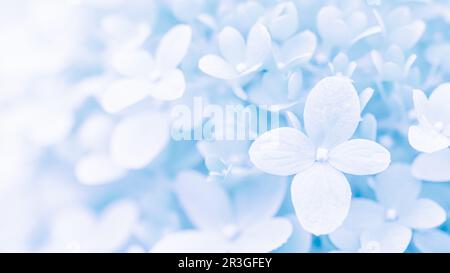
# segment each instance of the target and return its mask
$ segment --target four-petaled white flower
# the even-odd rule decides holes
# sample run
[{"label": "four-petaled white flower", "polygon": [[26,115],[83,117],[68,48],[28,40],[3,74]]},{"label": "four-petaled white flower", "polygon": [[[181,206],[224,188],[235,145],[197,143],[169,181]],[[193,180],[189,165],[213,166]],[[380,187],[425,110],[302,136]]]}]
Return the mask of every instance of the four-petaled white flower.
[{"label": "four-petaled white flower", "polygon": [[244,184],[240,187],[227,191],[222,183],[208,182],[204,176],[195,172],[184,172],[179,175],[175,184],[174,189],[181,204],[189,219],[196,229],[184,230],[168,234],[153,246],[152,252],[269,252],[279,247],[288,240],[292,232],[292,226],[290,221],[283,217],[275,217],[276,213],[280,207],[286,193],[287,183],[284,179],[259,173],[252,176],[243,176],[239,182]]},{"label": "four-petaled white flower", "polygon": [[[420,181],[414,179],[410,171],[410,166],[405,164],[397,163],[392,165],[384,172],[378,175],[374,181],[373,186],[378,203],[367,198],[358,198],[353,200],[349,214],[343,225],[334,232],[330,234],[330,238],[333,243],[342,250],[351,251],[367,251],[364,244],[357,249],[361,241],[365,241],[367,237],[372,237],[372,245],[377,243],[384,248],[371,250],[378,252],[404,252],[410,243],[412,236],[412,230],[428,229],[437,227],[443,223],[446,219],[446,212],[440,205],[429,199],[419,197],[421,189],[421,185]],[[377,234],[377,240],[373,239],[375,234]]]},{"label": "four-petaled white flower", "polygon": [[445,83],[436,88],[428,99],[422,90],[413,90],[413,96],[416,116],[419,124],[410,127],[408,134],[409,141],[412,147],[419,151],[427,153],[431,153],[443,150],[449,147],[450,143],[450,83]]},{"label": "four-petaled white flower", "polygon": [[120,51],[113,56],[112,64],[118,73],[124,77],[113,82],[106,91],[100,94],[99,100],[106,111],[113,113],[117,112],[140,101],[146,97],[150,96],[156,99],[166,101],[174,100],[182,97],[186,87],[185,78],[183,72],[176,67],[180,64],[187,52],[191,42],[192,31],[190,26],[186,25],[178,25],[169,30],[162,38],[158,46],[154,57],[147,52],[141,49]]},{"label": "four-petaled white flower", "polygon": [[306,230],[317,235],[330,233],[340,226],[344,220],[350,207],[351,195],[350,185],[342,172],[357,175],[373,175],[386,169],[390,163],[390,153],[382,146],[372,141],[361,139],[350,139],[357,128],[360,118],[360,102],[357,92],[349,79],[342,77],[329,77],[320,81],[311,91],[307,98],[304,110],[304,124],[307,135],[298,130],[291,128],[278,128],[263,134],[253,143],[249,151],[250,158],[257,167],[265,172],[277,175],[295,175],[291,188],[292,201],[299,221]]},{"label": "four-petaled white flower", "polygon": [[201,58],[199,62],[199,68],[205,73],[213,77],[225,80],[237,80],[250,75],[259,70],[264,64],[271,50],[271,37],[265,26],[256,23],[249,32],[246,42],[238,30],[231,27],[225,27],[219,35],[219,47],[222,57],[215,55],[207,55]]}]

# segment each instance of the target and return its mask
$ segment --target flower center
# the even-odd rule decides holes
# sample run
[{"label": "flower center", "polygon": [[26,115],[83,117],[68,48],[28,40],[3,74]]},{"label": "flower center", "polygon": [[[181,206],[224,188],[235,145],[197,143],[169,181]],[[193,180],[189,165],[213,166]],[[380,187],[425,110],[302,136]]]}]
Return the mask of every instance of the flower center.
[{"label": "flower center", "polygon": [[329,157],[329,153],[328,149],[322,148],[318,148],[316,151],[316,161],[321,162],[325,162],[327,161]]},{"label": "flower center", "polygon": [[388,209],[387,211],[386,209],[385,215],[385,219],[388,221],[394,221],[398,219],[398,214],[397,210],[393,209]]},{"label": "flower center", "polygon": [[244,63],[240,63],[236,65],[236,70],[240,73],[247,69],[247,65]]}]

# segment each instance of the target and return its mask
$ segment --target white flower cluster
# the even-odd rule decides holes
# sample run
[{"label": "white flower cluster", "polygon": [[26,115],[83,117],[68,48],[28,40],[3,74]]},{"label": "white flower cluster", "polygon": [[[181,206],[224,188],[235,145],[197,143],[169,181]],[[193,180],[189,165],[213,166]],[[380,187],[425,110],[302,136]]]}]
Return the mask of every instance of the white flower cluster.
[{"label": "white flower cluster", "polygon": [[259,0],[116,0],[38,1],[19,0],[0,2],[0,251],[123,252],[450,252],[450,115],[450,3],[446,0],[411,1],[355,0]]}]

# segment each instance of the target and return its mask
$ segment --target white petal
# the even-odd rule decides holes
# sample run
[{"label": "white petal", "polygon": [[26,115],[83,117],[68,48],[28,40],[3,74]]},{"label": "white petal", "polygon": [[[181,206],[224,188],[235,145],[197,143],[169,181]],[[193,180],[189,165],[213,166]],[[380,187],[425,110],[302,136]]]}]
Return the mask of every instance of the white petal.
[{"label": "white petal", "polygon": [[252,144],[249,151],[249,155],[252,162],[257,167],[265,172],[276,175],[290,175],[295,174],[311,166],[314,162],[315,150],[313,146],[305,135],[296,129],[286,127],[272,130],[263,134],[256,139]]},{"label": "white petal", "polygon": [[443,135],[438,133],[430,128],[426,128],[419,126],[410,126],[408,133],[408,139],[411,146],[415,149],[422,152],[431,153],[439,151],[447,148],[450,144],[450,139]]},{"label": "white petal", "polygon": [[389,35],[392,43],[398,45],[404,49],[407,50],[413,47],[419,40],[423,34],[425,30],[426,26],[423,21],[417,20],[410,24],[399,27],[393,30],[391,34]]},{"label": "white petal", "polygon": [[421,251],[425,253],[450,253],[450,235],[447,233],[440,230],[432,229],[434,230],[419,231],[415,232],[413,239],[415,246]]},{"label": "white petal", "polygon": [[284,42],[279,51],[277,55],[277,61],[278,65],[282,68],[289,65],[295,65],[308,62],[311,58],[316,50],[317,42],[316,36],[310,31],[305,31],[298,34]]},{"label": "white petal", "polygon": [[316,84],[309,94],[306,101],[304,112],[304,118],[305,128],[308,135],[314,142],[317,146],[329,149],[349,139],[354,133],[358,125],[360,118],[360,105],[358,95],[354,87],[349,79],[341,77],[327,77]]},{"label": "white petal", "polygon": [[447,149],[445,150],[430,154],[422,154],[418,155],[414,162],[412,166],[412,172],[415,177],[422,180],[437,182],[445,182],[450,181],[450,150]]},{"label": "white petal", "polygon": [[177,69],[169,71],[164,75],[160,81],[153,85],[150,90],[149,94],[156,99],[168,101],[175,100],[182,97],[186,89],[186,85],[184,75],[182,71]]},{"label": "white petal", "polygon": [[128,79],[123,80],[118,80],[113,82],[105,92],[100,95],[99,99],[101,104],[105,111],[112,113],[116,113],[142,100],[149,95],[151,85],[144,81]]},{"label": "white petal", "polygon": [[228,195],[221,185],[215,182],[208,182],[205,177],[195,172],[183,172],[177,177],[174,189],[181,206],[187,215],[189,219],[196,227],[200,229],[219,230],[231,222],[232,216],[232,210],[230,201]]},{"label": "white petal", "polygon": [[339,145],[330,151],[329,158],[330,164],[342,172],[357,175],[372,175],[384,171],[389,165],[391,160],[389,151],[382,146],[373,141],[362,139],[353,139]]},{"label": "white petal", "polygon": [[328,234],[337,229],[343,222],[349,211],[351,200],[351,189],[347,180],[343,174],[327,164],[314,164],[312,167],[296,175],[293,180],[291,188],[291,198],[298,218],[304,229],[316,235]]},{"label": "white petal", "polygon": [[450,83],[445,83],[438,86],[429,97],[429,102],[431,109],[432,115],[435,121],[444,123],[443,133],[450,137],[450,107],[447,106],[450,104]]},{"label": "white petal", "polygon": [[384,208],[372,200],[360,198],[357,198],[352,200],[352,201],[349,213],[342,226],[328,236],[333,244],[341,250],[354,251],[358,249],[360,244],[359,239],[362,231],[381,225],[384,221]]},{"label": "white petal", "polygon": [[165,117],[157,113],[147,112],[138,115],[129,117],[119,123],[113,131],[110,146],[110,151],[112,158],[116,164],[125,168],[134,169],[140,169],[148,164],[164,149],[169,139],[169,133],[168,124]]},{"label": "white petal", "polygon": [[84,156],[77,162],[75,172],[77,179],[83,184],[92,186],[105,184],[120,178],[125,174],[125,170],[118,166],[107,156],[99,154],[94,154],[92,155]]},{"label": "white petal", "polygon": [[238,75],[235,69],[231,65],[221,58],[215,55],[206,55],[200,59],[199,64],[199,69],[205,73],[213,77],[225,80],[230,80],[236,78]]},{"label": "white petal", "polygon": [[134,51],[128,51],[116,53],[113,57],[112,62],[113,67],[121,74],[124,76],[136,78],[144,78],[148,76],[155,67],[154,61],[152,56],[148,52],[141,50]]},{"label": "white petal", "polygon": [[361,252],[369,252],[374,250],[369,249],[370,247],[376,245],[380,247],[373,252],[401,253],[404,252],[407,248],[411,240],[412,235],[412,231],[408,228],[397,224],[385,224],[385,225],[375,228],[369,231],[365,232],[361,235]]},{"label": "white petal", "polygon": [[421,125],[425,127],[431,126],[430,121],[428,120],[430,117],[430,105],[428,101],[428,99],[423,91],[419,90],[415,89],[417,90],[413,90],[413,94],[414,110],[416,114],[418,120]]},{"label": "white petal", "polygon": [[308,232],[301,227],[295,215],[290,215],[286,218],[288,218],[293,228],[292,234],[291,235],[286,243],[276,250],[277,253],[307,253],[311,249],[313,236]]},{"label": "white petal", "polygon": [[363,112],[368,103],[371,99],[373,95],[374,91],[372,88],[367,88],[361,92],[359,96],[360,100],[361,110],[361,112]]},{"label": "white petal", "polygon": [[376,180],[373,186],[377,199],[386,209],[407,210],[410,205],[417,200],[418,197],[421,190],[421,183],[412,177],[410,166],[405,164],[395,163],[390,166],[386,171],[376,176]]},{"label": "white petal", "polygon": [[285,197],[287,189],[287,179],[284,177],[270,175],[258,172],[257,174],[245,177],[245,181],[234,190],[233,201],[236,221],[239,226],[244,227],[248,226],[260,221],[273,217],[279,210]]},{"label": "white petal", "polygon": [[299,22],[298,17],[298,13],[297,8],[293,2],[283,2],[274,7],[274,8],[270,15],[268,25],[271,34],[275,39],[280,40],[284,40],[292,35],[297,32]]},{"label": "white petal", "polygon": [[175,68],[179,65],[186,54],[189,48],[191,41],[192,31],[190,26],[186,25],[177,25],[167,32],[162,38],[158,47],[156,51],[156,62],[159,68],[164,71],[171,70]]},{"label": "white petal", "polygon": [[274,218],[256,224],[244,230],[237,240],[233,242],[232,248],[231,252],[244,253],[266,253],[276,249],[287,241],[292,232],[292,226],[289,220],[282,218]]},{"label": "white petal", "polygon": [[271,39],[270,35],[268,31],[264,26],[260,24],[256,24],[251,29],[247,38],[246,56],[246,60],[245,64],[250,68],[256,66],[262,65],[265,61],[269,54],[271,50]]},{"label": "white petal", "polygon": [[176,233],[172,233],[165,236],[158,242],[155,245],[150,252],[157,253],[223,253],[229,251],[229,245],[227,241],[220,234],[212,232],[192,231],[184,231]]},{"label": "white petal", "polygon": [[220,51],[225,60],[226,60],[235,66],[239,64],[244,62],[245,56],[245,52],[246,48],[245,41],[241,34],[235,29],[231,27],[225,27],[219,35],[219,41]]},{"label": "white petal", "polygon": [[408,227],[415,229],[424,229],[433,228],[438,226],[442,224],[446,219],[446,213],[444,209],[439,205],[435,202],[429,199],[420,199],[412,205],[400,215],[399,222],[403,224]]}]

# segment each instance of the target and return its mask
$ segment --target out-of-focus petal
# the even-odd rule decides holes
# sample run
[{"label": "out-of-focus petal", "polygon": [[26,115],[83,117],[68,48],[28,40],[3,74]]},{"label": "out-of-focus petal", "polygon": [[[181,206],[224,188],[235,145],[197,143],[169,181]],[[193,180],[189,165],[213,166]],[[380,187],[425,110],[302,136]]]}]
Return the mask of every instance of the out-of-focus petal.
[{"label": "out-of-focus petal", "polygon": [[441,151],[429,154],[421,154],[417,156],[412,165],[412,174],[418,179],[429,181],[438,182],[445,182],[450,181],[450,152],[449,148]]},{"label": "out-of-focus petal", "polygon": [[403,224],[408,227],[415,229],[427,229],[436,227],[442,224],[446,219],[446,213],[444,209],[440,205],[433,201],[429,199],[419,199],[414,204],[410,206],[408,210],[403,211],[399,218],[399,222]]},{"label": "out-of-focus petal", "polygon": [[287,186],[287,179],[284,177],[267,175],[269,174],[258,173],[258,174],[245,177],[245,181],[235,189],[232,198],[235,211],[235,215],[237,224],[242,227],[245,227],[272,217],[277,213],[280,208],[286,194]]},{"label": "out-of-focus petal", "polygon": [[402,26],[395,29],[390,33],[389,37],[392,43],[399,45],[402,49],[407,50],[413,47],[419,40],[425,31],[426,26],[424,22],[420,20],[418,20],[406,25]]},{"label": "out-of-focus petal", "polygon": [[415,202],[419,195],[421,188],[421,183],[414,178],[411,173],[410,166],[405,164],[395,163],[390,166],[386,171],[378,175],[373,186],[376,196],[381,205],[382,205],[387,209],[408,209],[409,205]]},{"label": "out-of-focus petal", "polygon": [[156,51],[155,57],[158,68],[163,71],[172,70],[179,65],[186,54],[189,48],[191,42],[192,30],[190,26],[186,25],[177,25],[170,30],[162,37],[159,45]]},{"label": "out-of-focus petal", "polygon": [[137,50],[133,51],[122,51],[115,54],[112,59],[112,64],[115,70],[124,76],[143,79],[147,77],[155,67],[154,61],[152,56],[147,52],[143,50]]},{"label": "out-of-focus petal", "polygon": [[124,79],[115,81],[109,86],[107,90],[100,95],[99,99],[101,104],[105,111],[112,113],[116,113],[142,100],[149,95],[150,91],[151,85],[145,81],[129,79]]},{"label": "out-of-focus petal", "polygon": [[276,175],[292,175],[306,169],[312,165],[314,161],[315,151],[314,146],[310,143],[308,139],[304,134],[297,130],[292,128],[285,127],[272,130],[263,134],[256,139],[252,144],[249,151],[249,156],[254,165],[265,172]]},{"label": "out-of-focus petal", "polygon": [[330,151],[329,158],[330,164],[342,172],[357,175],[372,175],[384,171],[389,165],[391,160],[389,151],[382,146],[373,141],[362,139],[353,139],[339,145]]},{"label": "out-of-focus petal", "polygon": [[245,53],[246,48],[245,41],[241,34],[235,29],[231,27],[225,27],[219,35],[219,43],[220,51],[224,59],[235,66],[240,63],[244,62],[246,51]]},{"label": "out-of-focus petal", "polygon": [[361,233],[361,247],[360,252],[375,252],[400,253],[404,252],[407,248],[411,240],[412,235],[412,231],[408,228],[397,224],[385,224],[383,225],[368,231]]},{"label": "out-of-focus petal", "polygon": [[298,18],[298,13],[297,8],[293,2],[282,2],[276,6],[271,13],[267,24],[271,34],[273,38],[279,40],[283,40],[289,37],[294,34],[297,30],[299,21]]},{"label": "out-of-focus petal", "polygon": [[415,246],[421,251],[425,253],[450,253],[450,238],[449,234],[443,231],[434,229],[432,230],[418,231],[414,233],[413,240]]},{"label": "out-of-focus petal", "polygon": [[266,253],[276,249],[287,241],[292,232],[292,226],[289,220],[282,218],[273,218],[261,222],[249,227],[243,231],[239,238],[234,241],[232,247],[231,252],[244,253]]},{"label": "out-of-focus petal", "polygon": [[151,87],[148,94],[157,99],[166,101],[175,100],[182,97],[186,89],[186,85],[184,76],[183,71],[176,69],[170,71],[161,78],[160,81],[155,84]]},{"label": "out-of-focus petal", "polygon": [[215,182],[208,182],[205,177],[198,173],[189,171],[191,172],[184,172],[178,175],[174,188],[179,201],[183,209],[186,213],[190,221],[199,229],[212,230],[219,230],[231,222],[232,218],[232,207],[228,195],[221,185]]},{"label": "out-of-focus petal", "polygon": [[271,38],[269,33],[265,26],[261,24],[257,24],[252,27],[247,38],[246,51],[246,55],[245,53],[246,59],[245,63],[249,69],[250,68],[264,64],[265,61],[268,57],[271,50]]},{"label": "out-of-focus petal", "polygon": [[277,60],[277,64],[279,68],[285,68],[286,66],[295,65],[308,62],[311,58],[316,50],[317,42],[316,36],[312,32],[308,31],[304,31],[294,36],[286,41],[282,44],[281,48],[275,50],[275,55]]},{"label": "out-of-focus petal", "polygon": [[341,227],[329,235],[329,237],[333,244],[341,250],[354,251],[358,249],[360,243],[359,239],[362,231],[384,224],[384,208],[372,200],[360,198],[357,198],[352,200],[351,206],[347,217]]},{"label": "out-of-focus petal", "polygon": [[230,247],[228,242],[221,234],[213,232],[199,231],[183,231],[169,234],[165,236],[158,242],[154,246],[150,252],[157,253],[223,253],[229,251]]},{"label": "out-of-focus petal", "polygon": [[121,177],[125,174],[125,170],[117,165],[107,156],[99,154],[93,154],[82,157],[77,163],[75,168],[75,172],[76,176],[82,184],[94,186],[99,185],[105,184],[115,180]]},{"label": "out-of-focus petal", "polygon": [[304,229],[316,235],[328,234],[337,229],[344,221],[349,211],[351,200],[351,189],[347,180],[343,174],[327,164],[323,164],[317,163],[294,177],[291,188],[291,198],[298,218]]},{"label": "out-of-focus petal", "polygon": [[158,113],[149,112],[145,112],[137,115],[129,117],[119,123],[113,131],[110,146],[110,151],[113,161],[120,166],[131,169],[140,169],[148,164],[164,149],[169,139],[169,133],[168,124],[164,116]]},{"label": "out-of-focus petal", "polygon": [[450,144],[450,139],[447,137],[437,132],[430,128],[426,128],[419,126],[410,126],[408,133],[408,139],[411,146],[415,149],[422,152],[431,153],[439,151],[447,148]]},{"label": "out-of-focus petal", "polygon": [[235,69],[230,64],[220,57],[213,55],[206,55],[200,59],[199,64],[199,69],[205,73],[213,77],[225,80],[230,80],[236,78],[238,75]]},{"label": "out-of-focus petal", "polygon": [[329,149],[351,138],[357,128],[360,118],[360,104],[358,95],[350,79],[342,77],[327,77],[316,84],[309,94],[306,101],[304,112],[304,120],[306,132],[313,142],[319,147]]},{"label": "out-of-focus petal", "polygon": [[291,223],[293,230],[291,235],[286,243],[276,250],[276,252],[281,253],[307,253],[310,249],[312,245],[312,241],[313,237],[312,234],[303,229],[299,223],[295,215],[290,215],[287,217]]}]

